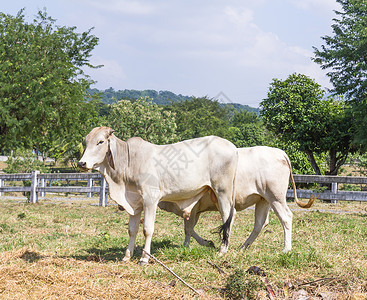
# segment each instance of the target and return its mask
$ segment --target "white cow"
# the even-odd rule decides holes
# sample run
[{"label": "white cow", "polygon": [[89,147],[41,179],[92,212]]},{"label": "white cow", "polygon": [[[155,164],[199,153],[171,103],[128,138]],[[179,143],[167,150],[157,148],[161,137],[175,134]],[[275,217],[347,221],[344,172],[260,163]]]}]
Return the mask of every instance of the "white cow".
[{"label": "white cow", "polygon": [[189,219],[192,209],[202,196],[211,193],[211,197],[221,214],[223,222],[222,229],[223,235],[220,253],[227,252],[234,211],[234,180],[237,164],[237,148],[227,140],[213,136],[194,139],[168,145],[155,145],[138,138],[131,138],[125,142],[115,136],[112,129],[107,127],[99,127],[94,129],[86,136],[86,149],[78,164],[81,169],[94,169],[99,171],[105,178],[109,186],[110,197],[126,210],[129,214],[129,232],[130,240],[123,260],[128,261],[133,254],[136,237],[138,230],[141,212],[144,211],[144,221],[143,230],[145,237],[145,245],[140,264],[148,264],[151,243],[157,206],[159,201],[176,202],[185,219]]},{"label": "white cow", "polygon": [[[235,184],[236,188],[235,199],[235,207],[238,212],[255,204],[255,218],[254,227],[252,232],[241,248],[246,248],[252,244],[262,229],[268,222],[269,209],[272,208],[280,220],[284,231],[284,252],[291,251],[292,227],[292,213],[288,207],[286,201],[286,196],[290,177],[294,191],[296,204],[304,208],[308,208],[312,206],[315,198],[311,197],[308,203],[303,203],[298,200],[296,193],[296,189],[291,169],[291,164],[286,153],[280,149],[262,146],[238,149],[238,163]],[[193,237],[202,245],[213,245],[213,243],[202,238],[193,230],[201,213],[207,211],[215,211],[216,207],[211,200],[211,196],[207,194],[194,206],[189,220],[185,220],[185,245],[189,245],[190,238]],[[175,203],[160,202],[159,207],[165,210],[176,214],[182,217],[182,212]]]}]

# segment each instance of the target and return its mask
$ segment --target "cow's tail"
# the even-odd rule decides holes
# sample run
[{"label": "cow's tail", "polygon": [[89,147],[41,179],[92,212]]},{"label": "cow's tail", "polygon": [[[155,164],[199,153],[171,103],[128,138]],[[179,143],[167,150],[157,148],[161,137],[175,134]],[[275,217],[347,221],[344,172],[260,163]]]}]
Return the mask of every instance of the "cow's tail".
[{"label": "cow's tail", "polygon": [[234,214],[234,205],[232,205],[231,208],[229,216],[225,223],[219,227],[219,233],[222,237],[222,243],[224,246],[228,246],[229,242],[230,233],[231,225]]},{"label": "cow's tail", "polygon": [[290,178],[292,185],[293,188],[295,201],[297,205],[303,208],[310,208],[314,203],[317,197],[314,197],[312,194],[311,196],[308,202],[309,203],[304,203],[298,200],[296,188],[294,178],[292,172],[291,162],[290,162],[289,158],[285,153],[285,158],[289,167],[290,173]]}]

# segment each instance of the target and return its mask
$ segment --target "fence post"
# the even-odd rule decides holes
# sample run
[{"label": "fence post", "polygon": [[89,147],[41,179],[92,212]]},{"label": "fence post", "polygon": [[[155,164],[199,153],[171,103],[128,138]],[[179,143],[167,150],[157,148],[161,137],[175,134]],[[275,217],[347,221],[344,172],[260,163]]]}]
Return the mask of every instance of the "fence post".
[{"label": "fence post", "polygon": [[[333,194],[337,194],[338,192],[338,183],[334,182],[331,184],[331,191]],[[332,205],[333,204],[336,204],[337,202],[337,200],[331,200]]]},{"label": "fence post", "polygon": [[[0,179],[0,187],[3,187],[4,181],[3,179]],[[0,192],[0,196],[3,196],[3,192],[1,190]]]},{"label": "fence post", "polygon": [[[46,185],[46,179],[44,178],[43,177],[40,181],[40,185],[41,187],[45,187]],[[40,194],[41,197],[45,197],[46,193],[45,191],[41,191]]]},{"label": "fence post", "polygon": [[104,177],[104,176],[101,175],[100,186],[100,197],[99,206],[107,207],[107,202],[108,196],[106,194],[106,181]]},{"label": "fence post", "polygon": [[37,190],[38,180],[37,178],[39,173],[41,172],[37,171],[32,171],[31,180],[31,184],[30,199],[30,203],[37,203],[38,201],[38,194]]},{"label": "fence post", "polygon": [[[91,188],[93,187],[93,180],[94,179],[90,178],[88,180],[88,187]],[[88,192],[87,195],[87,197],[92,197],[93,195],[93,193],[92,192]]]}]

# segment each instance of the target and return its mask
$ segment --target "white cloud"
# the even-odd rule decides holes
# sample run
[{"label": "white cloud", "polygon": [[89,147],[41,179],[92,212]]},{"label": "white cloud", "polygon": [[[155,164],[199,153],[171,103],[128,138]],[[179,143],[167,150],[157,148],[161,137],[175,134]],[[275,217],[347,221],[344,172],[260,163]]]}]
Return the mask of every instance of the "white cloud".
[{"label": "white cloud", "polygon": [[251,24],[253,20],[253,11],[247,8],[237,9],[233,7],[227,6],[224,10],[225,14],[231,22],[235,23],[237,25],[244,25],[246,26]]},{"label": "white cloud", "polygon": [[127,79],[127,76],[124,71],[122,66],[121,66],[119,61],[115,60],[111,60],[100,57],[94,57],[91,61],[91,65],[103,65],[103,68],[93,69],[88,68],[85,72],[92,77],[93,80],[97,81],[96,86],[103,89],[107,87],[105,83],[108,82],[108,87],[118,87],[123,85],[123,81]]},{"label": "white cloud", "polygon": [[311,50],[305,49],[299,46],[291,46],[290,45],[289,50],[296,54],[298,54],[305,57],[311,57],[313,56],[313,52]]}]

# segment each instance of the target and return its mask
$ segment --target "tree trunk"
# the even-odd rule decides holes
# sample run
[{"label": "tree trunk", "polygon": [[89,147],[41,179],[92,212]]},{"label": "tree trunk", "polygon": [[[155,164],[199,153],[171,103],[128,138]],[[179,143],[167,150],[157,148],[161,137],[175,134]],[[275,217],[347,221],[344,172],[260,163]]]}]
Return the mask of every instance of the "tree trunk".
[{"label": "tree trunk", "polygon": [[330,161],[329,166],[329,171],[326,172],[326,175],[337,175],[339,169],[345,162],[348,156],[348,154],[344,154],[344,156],[341,152],[339,156],[337,155],[337,151],[333,149],[332,149],[330,150],[329,151],[329,157]]},{"label": "tree trunk", "polygon": [[309,150],[306,150],[305,152],[307,155],[312,167],[314,170],[316,174],[317,175],[321,175],[321,173],[320,169],[317,164],[314,157],[313,152]]},{"label": "tree trunk", "polygon": [[48,155],[48,153],[47,152],[43,152],[42,157],[44,166],[45,164],[46,166],[46,162]]},{"label": "tree trunk", "polygon": [[329,171],[326,172],[326,175],[337,175],[338,168],[337,167],[337,159],[336,150],[332,149],[330,150],[329,151],[329,160],[330,158],[329,167]]}]

